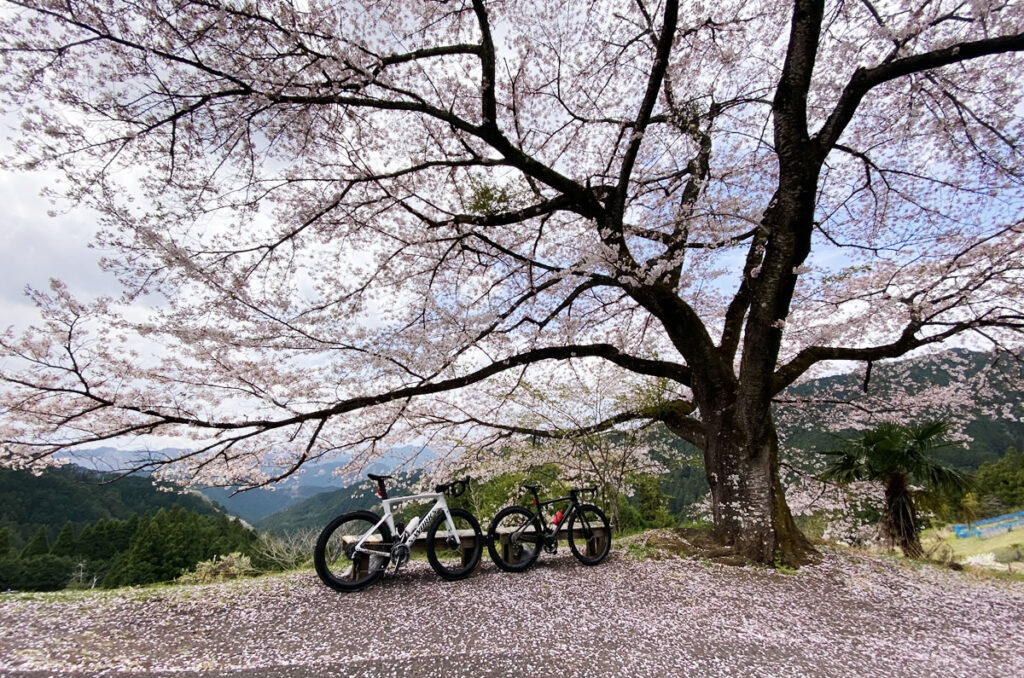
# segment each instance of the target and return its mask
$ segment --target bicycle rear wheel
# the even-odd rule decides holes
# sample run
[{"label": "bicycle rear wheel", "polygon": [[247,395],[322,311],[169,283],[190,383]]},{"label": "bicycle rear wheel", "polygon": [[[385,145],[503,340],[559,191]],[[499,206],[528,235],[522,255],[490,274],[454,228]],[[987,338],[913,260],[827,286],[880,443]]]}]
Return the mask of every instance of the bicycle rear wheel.
[{"label": "bicycle rear wheel", "polygon": [[[378,580],[383,574],[391,558],[392,537],[386,523],[376,524],[381,519],[369,511],[358,511],[340,515],[331,521],[320,534],[314,550],[314,563],[317,574],[326,585],[335,590],[345,592],[358,590]],[[361,539],[363,544],[357,546]]]},{"label": "bicycle rear wheel", "polygon": [[606,558],[610,550],[611,542],[611,532],[608,520],[600,509],[593,505],[583,504],[578,507],[571,517],[568,526],[570,551],[582,564],[590,566],[599,564]]},{"label": "bicycle rear wheel", "polygon": [[482,550],[482,533],[478,522],[473,515],[465,510],[456,508],[449,510],[457,533],[451,534],[444,512],[440,513],[428,529],[426,544],[427,555],[431,566],[445,580],[455,580],[462,579],[470,575],[479,562]]},{"label": "bicycle rear wheel", "polygon": [[510,506],[500,511],[491,522],[488,529],[487,545],[492,560],[502,571],[515,572],[523,571],[535,562],[539,555],[544,539],[543,530],[537,517],[524,507]]}]

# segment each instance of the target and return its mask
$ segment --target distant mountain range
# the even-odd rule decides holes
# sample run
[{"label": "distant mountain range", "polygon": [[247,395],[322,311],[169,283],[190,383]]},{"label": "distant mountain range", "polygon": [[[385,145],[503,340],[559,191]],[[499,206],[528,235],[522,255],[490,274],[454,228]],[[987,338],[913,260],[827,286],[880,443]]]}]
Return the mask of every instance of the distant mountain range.
[{"label": "distant mountain range", "polygon": [[202,495],[222,506],[231,514],[240,518],[252,525],[256,525],[263,519],[286,509],[312,496],[333,491],[331,487],[315,485],[302,485],[293,483],[282,487],[272,489],[260,488],[237,492],[231,488],[204,488],[200,490]]},{"label": "distant mountain range", "polygon": [[[0,525],[45,524],[56,530],[65,519],[89,521],[105,517],[120,517],[173,504],[187,503],[190,508],[214,511],[213,502],[260,529],[276,532],[318,527],[340,512],[375,506],[377,501],[361,473],[359,480],[345,479],[336,474],[346,460],[307,464],[305,469],[272,489],[257,489],[233,494],[234,488],[206,488],[201,491],[207,502],[195,493],[183,495],[156,491],[147,477],[127,477],[109,485],[100,485],[95,473],[83,482],[70,482],[85,473],[82,468],[51,471],[37,478],[23,472],[0,471]],[[1024,381],[1020,364],[1010,360],[998,364],[984,391],[977,394],[976,403],[964,414],[973,420],[966,430],[974,439],[967,449],[951,449],[939,453],[944,462],[973,471],[983,462],[998,460],[1011,445],[1024,450]],[[874,366],[871,389],[889,389],[895,384],[911,384],[911,390],[931,384],[945,385],[953,378],[952,364],[959,364],[971,379],[994,358],[989,354],[959,350],[903,361],[888,361]],[[806,413],[806,423],[787,438],[787,447],[808,451],[830,449],[838,445],[836,436],[821,429],[821,421],[827,420],[827,404]],[[794,394],[829,393],[837,397],[853,395],[863,387],[863,374],[841,374],[818,379],[791,389]],[[100,447],[75,456],[76,463],[87,465],[91,471],[124,468],[125,463],[139,462],[141,453]],[[705,491],[702,477],[683,467],[662,480],[677,504]],[[409,446],[395,449],[364,471],[387,472],[420,449]],[[994,419],[983,413],[998,406],[1007,416]],[[144,454],[173,456],[178,450],[168,449]],[[137,502],[132,497],[151,494],[155,496]],[[420,455],[421,462],[433,456],[429,451]]]},{"label": "distant mountain range", "polygon": [[[259,488],[239,492],[237,487],[212,487],[199,489],[202,495],[222,506],[230,513],[254,525],[270,515],[284,510],[312,496],[337,490],[358,482],[358,479],[342,477],[341,472],[348,462],[345,458],[331,460],[307,462],[299,472],[270,488]],[[182,451],[174,448],[146,451],[132,451],[106,447],[99,447],[62,455],[76,466],[101,473],[108,473],[133,468],[148,460],[173,458]],[[416,454],[418,464],[422,465],[436,457],[433,451],[416,446],[401,446],[391,450],[385,455],[366,467],[359,478],[365,479],[365,473],[387,473]]]},{"label": "distant mountain range", "polygon": [[281,534],[305,530],[320,530],[333,518],[342,513],[356,510],[373,509],[379,514],[380,501],[369,487],[368,483],[356,483],[347,487],[314,494],[258,521],[255,525],[259,530],[276,534]]}]

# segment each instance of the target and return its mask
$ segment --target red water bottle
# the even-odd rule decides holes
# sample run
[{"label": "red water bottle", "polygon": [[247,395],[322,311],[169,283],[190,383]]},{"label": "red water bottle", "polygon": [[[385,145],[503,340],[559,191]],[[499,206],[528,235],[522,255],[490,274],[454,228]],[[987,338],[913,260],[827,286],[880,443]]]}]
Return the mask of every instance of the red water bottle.
[{"label": "red water bottle", "polygon": [[560,522],[562,518],[563,514],[562,510],[558,510],[556,513],[552,522],[554,525],[558,525]]}]

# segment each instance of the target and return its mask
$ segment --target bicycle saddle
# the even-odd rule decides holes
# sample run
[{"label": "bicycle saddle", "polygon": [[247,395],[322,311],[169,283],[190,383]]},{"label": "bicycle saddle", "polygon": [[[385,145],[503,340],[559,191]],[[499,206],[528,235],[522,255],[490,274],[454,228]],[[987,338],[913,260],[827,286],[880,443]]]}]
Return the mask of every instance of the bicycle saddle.
[{"label": "bicycle saddle", "polygon": [[369,474],[368,472],[368,478],[377,482],[377,496],[384,500],[388,499],[388,494],[385,486],[384,481],[392,477],[388,475],[383,475]]},{"label": "bicycle saddle", "polygon": [[540,485],[529,485],[526,484],[522,485],[523,490],[524,489],[529,490],[535,493],[538,492],[541,487]]}]

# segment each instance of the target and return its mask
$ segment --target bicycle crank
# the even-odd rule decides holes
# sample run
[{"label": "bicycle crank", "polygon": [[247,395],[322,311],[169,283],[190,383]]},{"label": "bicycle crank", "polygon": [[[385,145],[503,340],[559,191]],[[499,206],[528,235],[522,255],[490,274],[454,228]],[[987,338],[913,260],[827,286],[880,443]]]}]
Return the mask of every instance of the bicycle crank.
[{"label": "bicycle crank", "polygon": [[410,558],[410,548],[405,544],[397,544],[392,547],[391,554],[391,558],[395,565],[394,571],[396,575],[399,569],[399,568],[408,562]]}]

